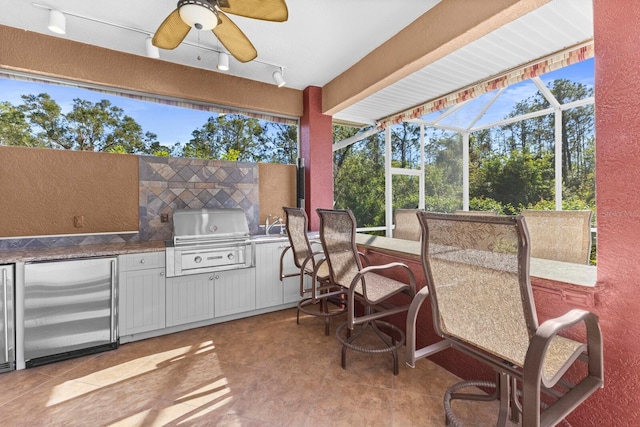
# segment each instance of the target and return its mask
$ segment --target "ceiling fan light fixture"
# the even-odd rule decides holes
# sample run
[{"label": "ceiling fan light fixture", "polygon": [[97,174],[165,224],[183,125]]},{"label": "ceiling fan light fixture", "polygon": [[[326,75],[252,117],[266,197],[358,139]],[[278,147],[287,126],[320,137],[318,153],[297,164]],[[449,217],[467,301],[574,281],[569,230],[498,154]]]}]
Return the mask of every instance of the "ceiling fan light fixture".
[{"label": "ceiling fan light fixture", "polygon": [[179,14],[181,19],[188,25],[199,30],[204,30],[206,31],[214,29],[218,23],[218,16],[213,6],[208,1],[194,0],[180,0],[178,3]]},{"label": "ceiling fan light fixture", "polygon": [[276,70],[275,70],[272,75],[274,80],[278,87],[283,87],[286,83],[283,76],[283,69],[281,68]]},{"label": "ceiling fan light fixture", "polygon": [[218,54],[218,58],[217,69],[223,71],[228,71],[229,69],[229,55],[225,52],[221,52]]},{"label": "ceiling fan light fixture", "polygon": [[158,59],[160,56],[159,48],[153,45],[152,41],[153,41],[152,37],[150,36],[146,38],[145,42],[146,56],[150,58]]},{"label": "ceiling fan light fixture", "polygon": [[59,34],[66,34],[66,17],[60,10],[50,9],[49,14],[48,29],[53,32]]}]

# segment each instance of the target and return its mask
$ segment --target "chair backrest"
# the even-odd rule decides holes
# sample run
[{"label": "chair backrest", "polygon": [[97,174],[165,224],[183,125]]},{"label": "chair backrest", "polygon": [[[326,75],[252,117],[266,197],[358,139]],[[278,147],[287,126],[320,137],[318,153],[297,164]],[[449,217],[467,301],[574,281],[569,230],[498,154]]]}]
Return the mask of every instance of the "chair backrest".
[{"label": "chair backrest", "polygon": [[418,216],[422,232],[422,260],[431,302],[435,331],[442,336],[460,340],[522,367],[530,337],[538,326],[529,279],[529,251],[527,230],[522,217],[492,216],[479,216],[422,212]]},{"label": "chair backrest", "polygon": [[394,222],[395,226],[392,235],[394,238],[418,241],[420,240],[420,227],[416,213],[420,210],[416,209],[396,209],[394,213]]},{"label": "chair backrest", "polygon": [[354,277],[362,267],[358,254],[355,240],[356,220],[350,210],[338,210],[316,209],[320,218],[320,238],[329,268],[329,272],[332,283],[346,287],[349,287]]},{"label": "chair backrest", "polygon": [[307,235],[307,230],[308,218],[303,208],[282,207],[285,213],[286,229],[293,254],[294,264],[301,269],[305,259],[313,252]]},{"label": "chair backrest", "polygon": [[494,216],[498,215],[497,211],[482,211],[472,210],[468,211],[460,210],[456,210],[455,212],[456,214],[469,215],[490,216]]},{"label": "chair backrest", "polygon": [[524,210],[520,213],[525,217],[531,241],[531,257],[583,264],[589,264],[591,248],[591,223],[592,211],[586,210],[546,211],[538,210]]}]

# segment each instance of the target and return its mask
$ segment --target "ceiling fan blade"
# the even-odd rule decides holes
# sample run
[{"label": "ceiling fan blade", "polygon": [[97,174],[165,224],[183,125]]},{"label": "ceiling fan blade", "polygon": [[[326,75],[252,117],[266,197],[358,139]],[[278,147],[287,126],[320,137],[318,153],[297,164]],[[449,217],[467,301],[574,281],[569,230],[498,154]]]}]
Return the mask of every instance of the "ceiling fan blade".
[{"label": "ceiling fan blade", "polygon": [[288,9],[284,0],[227,0],[225,1],[219,1],[219,8],[225,12],[236,15],[256,19],[278,22],[283,22],[288,20]]},{"label": "ceiling fan blade", "polygon": [[152,42],[153,45],[159,48],[172,50],[176,48],[184,39],[188,33],[191,27],[182,20],[177,9],[176,9],[164,20],[155,33]]},{"label": "ceiling fan blade", "polygon": [[224,46],[234,58],[241,62],[249,62],[257,57],[257,51],[251,42],[247,37],[224,13],[218,12],[218,15],[221,21],[212,31]]}]

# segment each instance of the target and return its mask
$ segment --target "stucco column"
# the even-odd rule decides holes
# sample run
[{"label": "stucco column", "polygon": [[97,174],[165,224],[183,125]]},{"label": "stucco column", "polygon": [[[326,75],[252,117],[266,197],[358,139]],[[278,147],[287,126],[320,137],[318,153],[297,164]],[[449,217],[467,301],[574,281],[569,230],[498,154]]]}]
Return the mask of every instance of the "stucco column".
[{"label": "stucco column", "polygon": [[311,86],[303,90],[303,115],[300,121],[300,156],[305,160],[305,209],[309,217],[310,230],[319,230],[319,218],[316,212],[316,208],[333,208],[333,190],[332,117],[322,114],[322,88]]},{"label": "stucco column", "polygon": [[640,91],[640,51],[638,47],[640,20],[640,6],[639,2],[594,0],[596,167],[598,285],[601,289],[597,302],[604,343],[605,386],[580,407],[576,418],[570,419],[571,425],[637,425],[640,420],[640,372],[638,368],[640,361],[640,322],[637,315],[640,310],[640,264],[638,257],[640,229],[640,114],[637,98]]}]

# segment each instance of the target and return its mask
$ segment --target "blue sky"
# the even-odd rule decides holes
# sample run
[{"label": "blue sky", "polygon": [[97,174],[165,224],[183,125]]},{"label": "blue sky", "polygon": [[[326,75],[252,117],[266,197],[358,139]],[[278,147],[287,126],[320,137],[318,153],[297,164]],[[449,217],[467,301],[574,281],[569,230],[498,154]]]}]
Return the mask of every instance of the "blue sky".
[{"label": "blue sky", "polygon": [[[177,142],[183,144],[189,141],[194,130],[204,125],[209,117],[217,115],[215,113],[205,112],[184,108],[168,106],[156,103],[135,100],[88,90],[58,85],[51,85],[8,79],[0,78],[0,101],[8,101],[17,106],[22,103],[21,95],[47,93],[60,105],[65,113],[71,110],[74,98],[81,98],[95,103],[103,99],[107,99],[113,104],[123,109],[126,114],[134,118],[142,127],[145,132],[149,131],[158,135],[158,139],[162,144],[171,145]],[[534,94],[537,90],[531,82],[526,82],[510,87],[490,109],[480,123],[490,123],[504,117],[511,109],[516,102]],[[589,59],[541,76],[542,80],[546,83],[561,78],[566,78],[593,87],[594,81],[594,59]]]},{"label": "blue sky", "polygon": [[[510,86],[496,101],[475,125],[491,124],[503,119],[512,109],[516,103],[536,94],[538,90],[539,89],[529,80]],[[546,85],[557,79],[566,79],[581,83],[590,88],[594,88],[594,60],[593,58],[550,72],[539,77]],[[471,101],[464,107],[443,121],[448,124],[465,128],[472,121],[483,106],[493,97],[493,93],[486,93]],[[426,120],[434,120],[441,112],[426,114]]]}]

